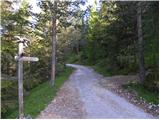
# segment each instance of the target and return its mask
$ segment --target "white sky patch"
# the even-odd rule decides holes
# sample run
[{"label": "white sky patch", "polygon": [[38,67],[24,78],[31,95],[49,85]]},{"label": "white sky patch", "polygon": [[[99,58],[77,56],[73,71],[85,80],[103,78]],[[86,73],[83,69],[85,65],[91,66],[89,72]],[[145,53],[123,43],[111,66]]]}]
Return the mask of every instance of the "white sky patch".
[{"label": "white sky patch", "polygon": [[[39,6],[37,4],[39,0],[25,0],[28,2],[26,3],[30,3],[28,4],[32,6],[32,10],[30,10],[34,13],[38,13],[37,14],[41,12],[41,10]],[[13,1],[15,0],[8,0],[11,1],[14,3],[12,5],[12,6],[14,9],[14,11],[17,11],[20,7],[22,0],[17,1],[19,2],[13,2]]]},{"label": "white sky patch", "polygon": [[[36,4],[40,1],[38,0],[28,0],[26,1],[30,4],[29,5],[33,6],[32,7],[31,11],[34,13],[40,14],[39,13],[41,12],[41,8]],[[84,12],[86,10],[88,6],[93,6],[91,5],[95,4],[95,0],[86,0],[86,4],[85,5],[81,5],[80,3],[80,7]],[[21,0],[17,3],[13,4],[13,7],[15,11],[19,9],[20,7],[20,2]],[[34,22],[36,22],[35,18],[31,17],[29,17],[28,20]],[[98,6],[99,3],[99,0],[96,0]]]},{"label": "white sky patch", "polygon": [[20,5],[19,1],[18,3],[13,3],[12,6],[14,9],[14,11],[17,11],[20,7],[19,3]]},{"label": "white sky patch", "polygon": [[99,7],[99,0],[93,0],[86,0],[86,4],[84,5],[80,5],[80,7],[83,11],[87,9],[88,6],[93,6],[95,3],[95,1],[96,1],[97,4],[96,5],[96,7]]},{"label": "white sky patch", "polygon": [[80,7],[82,10],[86,10],[88,6],[92,6],[94,4],[94,0],[88,0],[85,5],[80,5]]},{"label": "white sky patch", "polygon": [[86,4],[87,5],[93,5],[95,1],[96,0],[88,0]]},{"label": "white sky patch", "polygon": [[27,2],[33,7],[31,11],[34,13],[40,13],[41,11],[40,7],[38,5],[37,7],[38,0],[28,0]]},{"label": "white sky patch", "polygon": [[80,5],[80,7],[84,12],[86,10],[87,6],[85,5]]},{"label": "white sky patch", "polygon": [[[41,9],[38,5],[37,7],[37,3],[40,1],[38,0],[27,0],[28,3],[32,6],[32,10],[30,10],[34,13],[38,13],[37,14],[41,12]],[[90,5],[91,6],[94,4],[95,0],[85,0],[87,1],[85,5],[80,5],[80,7],[82,10],[86,10],[88,8],[86,7]],[[13,4],[13,8],[16,10],[19,9],[20,5],[19,7],[20,3],[19,5],[20,2],[17,3],[19,4]],[[99,3],[99,0],[96,0],[97,3]],[[12,1],[13,0],[11,0],[11,1]],[[73,1],[74,1],[75,0],[73,0]]]}]

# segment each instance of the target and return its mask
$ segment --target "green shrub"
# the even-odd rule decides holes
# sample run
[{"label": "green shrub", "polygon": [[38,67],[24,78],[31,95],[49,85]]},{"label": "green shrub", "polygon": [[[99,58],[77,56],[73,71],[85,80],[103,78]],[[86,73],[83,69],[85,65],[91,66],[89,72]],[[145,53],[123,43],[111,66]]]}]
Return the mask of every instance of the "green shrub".
[{"label": "green shrub", "polygon": [[159,94],[156,92],[152,92],[154,91],[149,90],[145,87],[142,85],[138,83],[130,83],[123,85],[123,87],[131,91],[134,91],[138,93],[138,96],[144,98],[147,102],[151,102],[155,104],[159,104]]},{"label": "green shrub", "polygon": [[145,81],[144,82],[144,86],[148,89],[152,91],[159,92],[159,82],[158,71],[156,72],[150,72],[146,77]]},{"label": "green shrub", "polygon": [[[39,86],[35,87],[29,91],[29,94],[25,95],[24,98],[24,111],[25,115],[31,115],[34,119],[40,112],[40,111],[44,109],[53,98],[56,94],[56,93],[63,84],[68,78],[70,74],[71,74],[73,69],[71,68],[67,68],[57,76],[55,82],[55,86],[51,86],[48,81],[38,85]],[[7,111],[6,111],[5,115],[2,116],[2,118],[16,118],[18,115],[18,109],[17,104],[14,108]],[[17,95],[16,98],[17,100]],[[12,102],[14,103],[13,100]]]},{"label": "green shrub", "polygon": [[1,108],[2,108],[1,110],[2,118],[6,112],[10,109],[15,108],[16,104],[17,104],[18,94],[18,90],[17,81],[9,80],[2,80],[1,83]]}]

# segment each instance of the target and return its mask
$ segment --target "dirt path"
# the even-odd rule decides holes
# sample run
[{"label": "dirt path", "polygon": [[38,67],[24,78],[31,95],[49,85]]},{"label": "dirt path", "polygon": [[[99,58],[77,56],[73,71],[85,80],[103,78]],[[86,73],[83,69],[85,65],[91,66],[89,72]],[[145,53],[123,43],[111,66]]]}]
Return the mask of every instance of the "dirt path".
[{"label": "dirt path", "polygon": [[69,79],[63,86],[58,93],[54,100],[48,106],[44,111],[42,111],[38,118],[86,118],[90,119],[95,118],[125,118],[141,118],[146,119],[153,118],[151,115],[146,113],[141,109],[133,105],[127,101],[123,98],[102,87],[99,83],[100,75],[96,73],[91,69],[83,66],[77,65],[67,64],[67,66],[70,66],[76,68],[76,71],[71,75]]}]

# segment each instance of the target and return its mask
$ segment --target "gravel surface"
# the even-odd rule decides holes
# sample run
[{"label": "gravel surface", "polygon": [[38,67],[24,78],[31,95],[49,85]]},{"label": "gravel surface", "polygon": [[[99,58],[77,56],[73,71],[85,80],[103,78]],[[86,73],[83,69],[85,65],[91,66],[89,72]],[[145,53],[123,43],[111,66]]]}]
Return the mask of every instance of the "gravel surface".
[{"label": "gravel surface", "polygon": [[114,119],[115,118],[138,118],[149,119],[153,118],[153,116],[145,112],[141,109],[130,103],[128,101],[112,92],[106,89],[99,84],[99,80],[102,76],[96,73],[91,69],[80,65],[67,64],[67,66],[73,67],[77,70],[71,75],[69,79],[63,86],[60,90],[57,95],[54,99],[38,117],[39,118],[41,119],[46,118],[86,118],[91,119],[96,118],[94,119],[106,118],[104,119],[110,118]]},{"label": "gravel surface", "polygon": [[137,92],[133,90],[126,89],[122,86],[128,83],[134,83],[139,81],[139,79],[138,75],[114,75],[116,76],[107,77],[103,77],[100,79],[99,80],[99,84],[100,82],[101,86],[117,94],[122,97],[123,97],[128,101],[133,104],[141,108],[146,112],[153,115],[155,118],[159,118],[159,105],[156,105],[152,103],[147,102],[144,98],[140,97],[139,96]]},{"label": "gravel surface", "polygon": [[38,119],[69,119],[73,119],[84,118],[85,114],[84,106],[81,100],[80,99],[77,89],[74,86],[72,76],[71,76],[68,81],[66,81],[57,94],[57,95],[53,100],[40,114],[37,118]]}]

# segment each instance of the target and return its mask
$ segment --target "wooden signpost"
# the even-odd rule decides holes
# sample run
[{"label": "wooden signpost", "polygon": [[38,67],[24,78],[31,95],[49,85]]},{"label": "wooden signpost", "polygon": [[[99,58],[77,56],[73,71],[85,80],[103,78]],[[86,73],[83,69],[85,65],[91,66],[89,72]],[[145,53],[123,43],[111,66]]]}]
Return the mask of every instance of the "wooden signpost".
[{"label": "wooden signpost", "polygon": [[29,41],[29,40],[25,38],[21,38],[18,36],[14,37],[18,39],[17,42],[19,45],[18,56],[15,56],[15,58],[18,62],[18,88],[19,104],[19,119],[20,119],[24,118],[23,107],[23,61],[36,61],[40,60],[36,57],[26,57],[22,54],[24,54],[24,48],[28,46],[27,44]]}]

